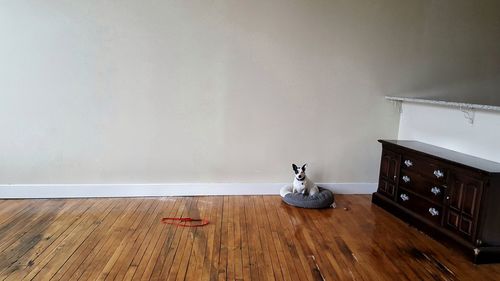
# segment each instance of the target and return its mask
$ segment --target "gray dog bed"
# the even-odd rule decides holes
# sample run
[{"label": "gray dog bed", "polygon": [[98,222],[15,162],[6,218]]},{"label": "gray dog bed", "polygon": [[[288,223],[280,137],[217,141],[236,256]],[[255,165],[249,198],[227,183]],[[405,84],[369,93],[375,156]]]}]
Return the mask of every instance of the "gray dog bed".
[{"label": "gray dog bed", "polygon": [[282,200],[286,203],[293,206],[304,208],[314,208],[318,209],[322,208],[335,207],[334,199],[334,195],[330,190],[319,187],[319,193],[312,196],[309,196],[298,193],[293,193],[288,189],[292,188],[287,186],[281,189]]}]

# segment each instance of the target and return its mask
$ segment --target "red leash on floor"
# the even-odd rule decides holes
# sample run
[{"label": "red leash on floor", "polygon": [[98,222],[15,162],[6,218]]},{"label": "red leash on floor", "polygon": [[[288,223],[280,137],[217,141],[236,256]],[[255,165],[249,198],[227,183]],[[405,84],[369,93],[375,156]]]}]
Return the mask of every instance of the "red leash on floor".
[{"label": "red leash on floor", "polygon": [[[199,227],[204,226],[209,224],[209,221],[205,219],[201,219],[185,218],[178,218],[164,217],[166,218],[162,218],[161,222],[164,224],[168,224],[185,227]],[[195,224],[192,223],[195,222]]]}]

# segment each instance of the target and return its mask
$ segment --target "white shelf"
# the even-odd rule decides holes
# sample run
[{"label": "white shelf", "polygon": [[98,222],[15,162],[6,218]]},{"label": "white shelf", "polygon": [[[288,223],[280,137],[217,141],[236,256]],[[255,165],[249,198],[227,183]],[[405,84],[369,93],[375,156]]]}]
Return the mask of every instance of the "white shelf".
[{"label": "white shelf", "polygon": [[456,107],[462,110],[481,110],[496,111],[500,111],[500,106],[485,105],[468,103],[452,102],[435,100],[416,98],[399,97],[391,96],[385,96],[386,99],[391,101],[406,102],[417,103],[428,104],[439,105],[443,106]]}]

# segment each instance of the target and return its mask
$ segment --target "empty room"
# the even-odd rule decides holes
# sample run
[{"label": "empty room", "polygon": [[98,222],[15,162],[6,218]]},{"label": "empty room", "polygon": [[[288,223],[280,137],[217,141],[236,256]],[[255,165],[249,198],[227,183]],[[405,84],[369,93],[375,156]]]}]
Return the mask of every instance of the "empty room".
[{"label": "empty room", "polygon": [[500,281],[500,0],[205,0],[0,0],[0,280],[276,280],[289,281],[398,280]]}]

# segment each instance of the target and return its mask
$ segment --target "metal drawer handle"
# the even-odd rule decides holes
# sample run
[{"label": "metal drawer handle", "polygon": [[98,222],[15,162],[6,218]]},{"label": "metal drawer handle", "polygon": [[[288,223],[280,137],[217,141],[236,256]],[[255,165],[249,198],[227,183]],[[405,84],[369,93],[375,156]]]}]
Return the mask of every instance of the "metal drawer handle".
[{"label": "metal drawer handle", "polygon": [[439,215],[439,211],[434,208],[429,208],[429,213],[433,216],[437,216]]},{"label": "metal drawer handle", "polygon": [[413,164],[411,160],[405,160],[404,163],[407,167],[409,167],[413,166]]},{"label": "metal drawer handle", "polygon": [[405,175],[405,176],[402,177],[402,180],[406,183],[410,182],[410,177],[409,177]]},{"label": "metal drawer handle", "polygon": [[406,194],[402,193],[400,196],[400,198],[404,201],[408,201],[409,200],[409,196]]},{"label": "metal drawer handle", "polygon": [[444,177],[444,173],[443,172],[439,170],[435,170],[434,173],[434,174],[437,178],[441,178]]},{"label": "metal drawer handle", "polygon": [[440,192],[441,194],[441,192],[440,188],[436,187],[432,187],[434,188],[431,188],[431,192],[435,195],[437,196]]}]

